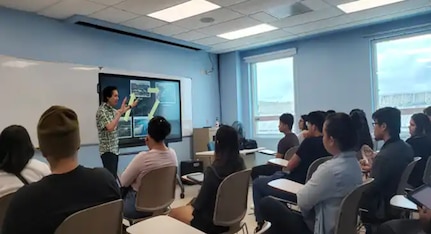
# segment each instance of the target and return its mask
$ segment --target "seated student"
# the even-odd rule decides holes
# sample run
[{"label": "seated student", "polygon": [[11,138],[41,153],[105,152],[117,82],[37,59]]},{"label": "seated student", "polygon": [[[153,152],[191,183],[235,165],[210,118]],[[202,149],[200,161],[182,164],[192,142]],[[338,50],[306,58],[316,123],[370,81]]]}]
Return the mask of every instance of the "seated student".
[{"label": "seated student", "polygon": [[429,106],[423,110],[423,113],[427,115],[431,122],[431,106]]},{"label": "seated student", "polygon": [[[401,125],[401,113],[398,109],[390,107],[386,107],[378,110],[372,115],[374,128],[374,135],[376,140],[382,140],[385,142],[380,151],[375,158],[371,170],[370,177],[374,178],[374,181],[368,190],[364,192],[361,201],[361,207],[369,211],[361,214],[364,223],[381,223],[387,220],[392,219],[397,216],[392,211],[390,204],[390,200],[396,193],[402,173],[407,166],[413,159],[413,151],[410,146],[403,141],[399,137]],[[366,231],[370,234],[371,230],[369,226]],[[364,163],[363,166],[369,166]]]},{"label": "seated student", "polygon": [[[355,151],[360,151],[361,147],[365,145],[366,145],[373,150],[374,146],[370,132],[368,121],[366,115],[364,111],[359,109],[353,109],[350,113],[350,118],[351,116],[353,123],[354,121],[355,128],[357,132],[357,143],[355,147]],[[360,159],[362,158],[357,158]]]},{"label": "seated student", "polygon": [[335,227],[341,203],[344,197],[362,183],[362,174],[356,158],[356,153],[354,149],[357,137],[354,125],[351,119],[347,114],[341,113],[337,113],[329,116],[325,122],[323,133],[323,142],[325,149],[333,155],[332,159],[320,165],[309,181],[305,185],[297,194],[298,205],[301,211],[301,214],[290,209],[284,204],[270,197],[263,198],[260,205],[263,219],[269,221],[272,225],[268,233],[305,234],[309,233],[320,234],[333,234],[335,231]]},{"label": "seated student", "polygon": [[411,137],[405,141],[411,146],[414,152],[414,157],[422,157],[416,164],[409,178],[408,183],[414,187],[420,187],[423,183],[423,177],[428,158],[431,156],[431,122],[425,114],[421,113],[417,113],[412,116],[410,122],[409,129]]},{"label": "seated student", "polygon": [[298,127],[301,132],[298,135],[299,144],[303,143],[302,142],[306,137],[308,130],[306,123],[308,119],[307,115],[301,115],[300,120],[298,122]]},{"label": "seated student", "polygon": [[16,192],[7,210],[2,229],[2,234],[29,234],[36,233],[53,234],[56,229],[67,217],[80,210],[118,199],[120,195],[119,187],[111,173],[104,168],[90,169],[79,165],[77,156],[80,145],[80,136],[77,115],[73,110],[60,106],[52,106],[42,114],[37,126],[37,133],[40,150],[49,163],[52,171],[51,175],[46,176],[39,181],[24,186]]},{"label": "seated student", "polygon": [[308,136],[301,144],[297,152],[289,161],[287,169],[290,173],[283,172],[281,171],[267,177],[262,177],[258,178],[253,181],[253,198],[256,220],[258,224],[256,230],[257,231],[261,229],[264,221],[260,211],[260,200],[267,196],[273,196],[288,200],[294,201],[297,199],[292,194],[275,189],[268,185],[270,181],[282,178],[289,179],[305,185],[307,172],[309,167],[316,159],[330,155],[324,147],[322,139],[322,130],[325,119],[325,112],[316,111],[310,113],[308,116]]},{"label": "seated student", "polygon": [[231,174],[245,169],[245,164],[239,152],[239,146],[237,133],[233,127],[223,125],[217,131],[215,139],[215,159],[211,166],[205,170],[204,180],[198,195],[194,201],[189,205],[173,209],[169,215],[174,218],[192,226],[206,233],[223,233],[229,230],[227,227],[215,226],[213,223],[213,217],[215,206],[217,190],[222,180]]},{"label": "seated student", "polygon": [[28,184],[39,180],[45,176],[51,174],[49,167],[44,163],[38,160],[32,158],[34,154],[34,147],[27,131],[24,127],[16,125],[12,125],[3,130],[0,135],[0,197],[15,192],[25,184]]},{"label": "seated student", "polygon": [[[293,114],[285,113],[280,116],[279,121],[279,131],[284,134],[284,137],[278,142],[276,158],[284,158],[285,153],[291,148],[300,144],[297,137],[292,131],[291,132],[294,120]],[[267,176],[271,175],[278,171],[282,170],[282,166],[271,164],[265,164],[267,165],[262,165],[252,168],[251,176],[253,180],[262,175]]]},{"label": "seated student", "polygon": [[172,149],[168,148],[164,142],[165,138],[170,134],[171,126],[169,122],[164,117],[157,116],[150,120],[148,124],[148,135],[145,140],[149,150],[148,152],[142,152],[134,157],[120,177],[120,184],[128,189],[127,193],[124,198],[124,217],[136,219],[152,215],[151,214],[137,211],[135,207],[136,201],[136,195],[141,183],[142,177],[153,170],[165,167],[177,166],[177,157],[175,151]]},{"label": "seated student", "polygon": [[419,219],[402,219],[392,220],[385,223],[380,226],[377,231],[376,234],[431,234],[431,209],[424,207],[418,207]]}]

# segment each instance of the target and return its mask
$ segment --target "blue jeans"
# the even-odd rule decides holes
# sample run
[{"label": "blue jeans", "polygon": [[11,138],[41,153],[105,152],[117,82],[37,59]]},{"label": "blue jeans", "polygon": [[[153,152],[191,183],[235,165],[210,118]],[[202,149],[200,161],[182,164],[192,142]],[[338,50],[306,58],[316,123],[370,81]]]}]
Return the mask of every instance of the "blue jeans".
[{"label": "blue jeans", "polygon": [[271,187],[267,184],[271,181],[282,178],[289,179],[288,174],[281,171],[275,173],[271,176],[263,176],[258,178],[253,181],[253,195],[254,211],[257,222],[262,222],[264,221],[262,216],[260,204],[262,199],[268,196],[272,196],[286,200],[296,202],[296,195],[279,190]]},{"label": "blue jeans", "polygon": [[136,198],[137,192],[132,189],[130,189],[127,193],[125,197],[123,198],[124,204],[124,209],[123,209],[125,217],[131,219],[136,219],[148,217],[152,215],[152,213],[150,212],[143,212],[137,211],[135,206],[136,202]]}]

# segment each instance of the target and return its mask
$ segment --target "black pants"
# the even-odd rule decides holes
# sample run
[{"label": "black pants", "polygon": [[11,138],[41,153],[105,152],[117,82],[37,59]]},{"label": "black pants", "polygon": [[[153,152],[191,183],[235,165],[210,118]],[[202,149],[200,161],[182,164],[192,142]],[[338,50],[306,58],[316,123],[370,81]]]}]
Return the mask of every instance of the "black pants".
[{"label": "black pants", "polygon": [[110,152],[106,152],[101,155],[102,163],[103,163],[103,167],[107,169],[108,171],[112,173],[115,178],[119,177],[118,176],[117,174],[118,166],[118,155],[115,154]]},{"label": "black pants", "polygon": [[266,164],[264,165],[256,166],[252,168],[251,174],[252,180],[253,180],[259,177],[260,176],[270,176],[274,174],[275,172],[283,170],[282,169],[282,167],[278,165],[270,164]]},{"label": "black pants", "polygon": [[309,229],[304,220],[301,214],[288,208],[286,205],[270,197],[266,197],[261,200],[260,206],[263,218],[267,221],[271,222],[271,228],[265,233],[272,234],[278,234],[282,233],[287,234],[312,234],[313,232]]}]

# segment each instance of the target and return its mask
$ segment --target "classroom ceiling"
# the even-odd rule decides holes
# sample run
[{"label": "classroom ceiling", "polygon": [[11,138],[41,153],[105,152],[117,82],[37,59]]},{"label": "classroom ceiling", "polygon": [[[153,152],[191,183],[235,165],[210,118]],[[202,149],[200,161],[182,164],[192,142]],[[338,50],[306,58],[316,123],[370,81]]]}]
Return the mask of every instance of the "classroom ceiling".
[{"label": "classroom ceiling", "polygon": [[[210,52],[219,53],[245,49],[294,39],[315,34],[363,25],[431,11],[431,0],[406,0],[379,7],[347,14],[336,6],[353,0],[207,0],[220,7],[214,10],[170,23],[148,16],[151,13],[188,2],[190,0],[0,0],[0,6],[37,13],[37,14],[62,20],[77,15],[81,15],[91,18],[169,37],[176,41],[182,41],[204,46]],[[237,39],[226,39],[219,35],[232,31],[254,26],[260,24],[267,24],[277,28],[267,32]]]}]

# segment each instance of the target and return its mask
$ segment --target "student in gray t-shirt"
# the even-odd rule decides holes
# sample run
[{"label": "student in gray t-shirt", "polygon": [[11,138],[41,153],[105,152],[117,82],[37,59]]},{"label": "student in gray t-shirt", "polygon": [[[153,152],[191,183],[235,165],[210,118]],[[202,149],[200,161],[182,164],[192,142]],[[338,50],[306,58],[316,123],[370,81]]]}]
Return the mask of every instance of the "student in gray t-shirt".
[{"label": "student in gray t-shirt", "polygon": [[[285,113],[280,116],[279,121],[279,131],[285,135],[278,143],[277,147],[277,151],[276,158],[283,158],[286,152],[291,148],[300,144],[296,134],[292,133],[292,128],[294,120],[293,114]],[[282,169],[282,167],[278,165],[270,164],[267,164],[258,166],[252,168],[251,176],[253,180],[261,176],[269,176]]]}]

